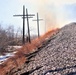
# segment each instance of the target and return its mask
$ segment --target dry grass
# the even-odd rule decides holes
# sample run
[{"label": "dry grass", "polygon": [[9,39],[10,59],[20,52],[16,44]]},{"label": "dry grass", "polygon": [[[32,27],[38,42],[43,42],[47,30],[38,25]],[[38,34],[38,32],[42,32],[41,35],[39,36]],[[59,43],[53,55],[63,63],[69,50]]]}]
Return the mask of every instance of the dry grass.
[{"label": "dry grass", "polygon": [[35,51],[38,47],[41,47],[43,43],[47,41],[49,38],[50,40],[50,37],[56,33],[59,29],[55,29],[53,30],[48,32],[44,35],[40,36],[42,37],[36,38],[36,39],[31,41],[31,43],[29,43],[25,44],[22,48],[19,49],[17,53],[6,61],[2,64],[0,66],[0,75],[7,75],[9,72],[11,75],[11,71],[15,69],[16,69],[16,70],[20,68],[21,66],[22,65],[26,62],[27,58],[26,60],[25,54],[28,54]]}]

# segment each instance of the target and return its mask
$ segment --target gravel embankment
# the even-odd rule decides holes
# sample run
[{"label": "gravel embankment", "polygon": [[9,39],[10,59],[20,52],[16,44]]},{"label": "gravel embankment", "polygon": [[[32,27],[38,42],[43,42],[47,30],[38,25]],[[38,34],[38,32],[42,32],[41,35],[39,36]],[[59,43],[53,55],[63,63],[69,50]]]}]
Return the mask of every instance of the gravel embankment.
[{"label": "gravel embankment", "polygon": [[[75,71],[76,73],[76,23],[71,23],[62,28],[60,30],[57,34],[52,37],[51,38],[49,41],[49,43],[38,52],[35,57],[30,58],[30,62],[28,62],[20,72],[21,74],[21,72],[25,72],[25,73],[21,75],[45,75],[43,74],[48,75],[76,75],[76,74],[73,74]],[[47,74],[44,73],[48,72],[47,73]],[[74,72],[72,73],[70,72]]]}]

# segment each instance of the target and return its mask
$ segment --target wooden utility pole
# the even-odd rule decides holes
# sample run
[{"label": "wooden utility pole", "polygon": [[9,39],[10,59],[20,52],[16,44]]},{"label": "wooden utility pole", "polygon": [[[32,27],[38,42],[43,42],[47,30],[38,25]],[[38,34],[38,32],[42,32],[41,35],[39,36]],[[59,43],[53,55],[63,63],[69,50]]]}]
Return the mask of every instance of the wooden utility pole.
[{"label": "wooden utility pole", "polygon": [[28,32],[28,42],[31,43],[30,36],[29,23],[28,17],[29,18],[34,18],[31,16],[36,16],[33,14],[28,14],[27,8],[26,11],[26,16],[25,13],[25,6],[23,6],[23,15],[13,15],[18,17],[19,16],[23,18],[23,34],[22,43],[25,44],[25,17],[27,20]]},{"label": "wooden utility pole", "polygon": [[[29,16],[27,8],[26,11],[26,17],[27,21],[28,33],[28,42],[31,43],[30,34],[29,22],[29,18],[32,18],[30,17]],[[30,16],[34,16],[36,15],[31,15],[30,13]]]},{"label": "wooden utility pole", "polygon": [[23,6],[23,44],[25,44],[25,6]]},{"label": "wooden utility pole", "polygon": [[37,29],[38,33],[38,38],[40,35],[39,25],[39,21],[43,20],[44,19],[39,19],[39,16],[37,12],[37,19],[32,21],[37,21],[37,27],[38,31]]}]

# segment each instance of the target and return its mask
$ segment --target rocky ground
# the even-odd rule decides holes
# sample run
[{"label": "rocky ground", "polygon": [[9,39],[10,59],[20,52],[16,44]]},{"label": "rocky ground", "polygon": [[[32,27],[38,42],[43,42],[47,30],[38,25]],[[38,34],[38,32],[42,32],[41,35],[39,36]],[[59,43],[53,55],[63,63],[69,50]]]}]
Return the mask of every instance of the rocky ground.
[{"label": "rocky ground", "polygon": [[42,46],[44,47],[37,49],[40,50],[36,53],[31,54],[28,58],[30,60],[25,63],[25,66],[22,66],[22,69],[19,71],[13,74],[16,75],[21,75],[19,74],[24,75],[76,75],[75,71],[76,73],[76,23],[71,23],[65,26],[66,27],[61,28],[59,32],[48,40],[48,42],[44,45]]}]

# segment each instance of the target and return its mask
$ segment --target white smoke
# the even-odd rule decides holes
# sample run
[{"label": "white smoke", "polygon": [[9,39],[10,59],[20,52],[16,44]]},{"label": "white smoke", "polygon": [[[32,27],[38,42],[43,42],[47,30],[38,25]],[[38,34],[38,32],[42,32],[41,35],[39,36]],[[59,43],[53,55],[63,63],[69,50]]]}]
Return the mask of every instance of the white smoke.
[{"label": "white smoke", "polygon": [[41,30],[40,28],[41,32],[46,31],[44,30],[46,27],[46,30],[54,29],[55,28],[64,26],[65,24],[71,22],[65,19],[67,18],[64,16],[68,15],[67,11],[66,14],[63,8],[63,6],[70,4],[71,6],[71,4],[75,4],[76,2],[76,0],[20,0],[20,4],[21,3],[25,5],[32,11],[37,12],[38,11],[41,18],[43,18],[45,23],[40,23],[41,27],[40,25]]}]

